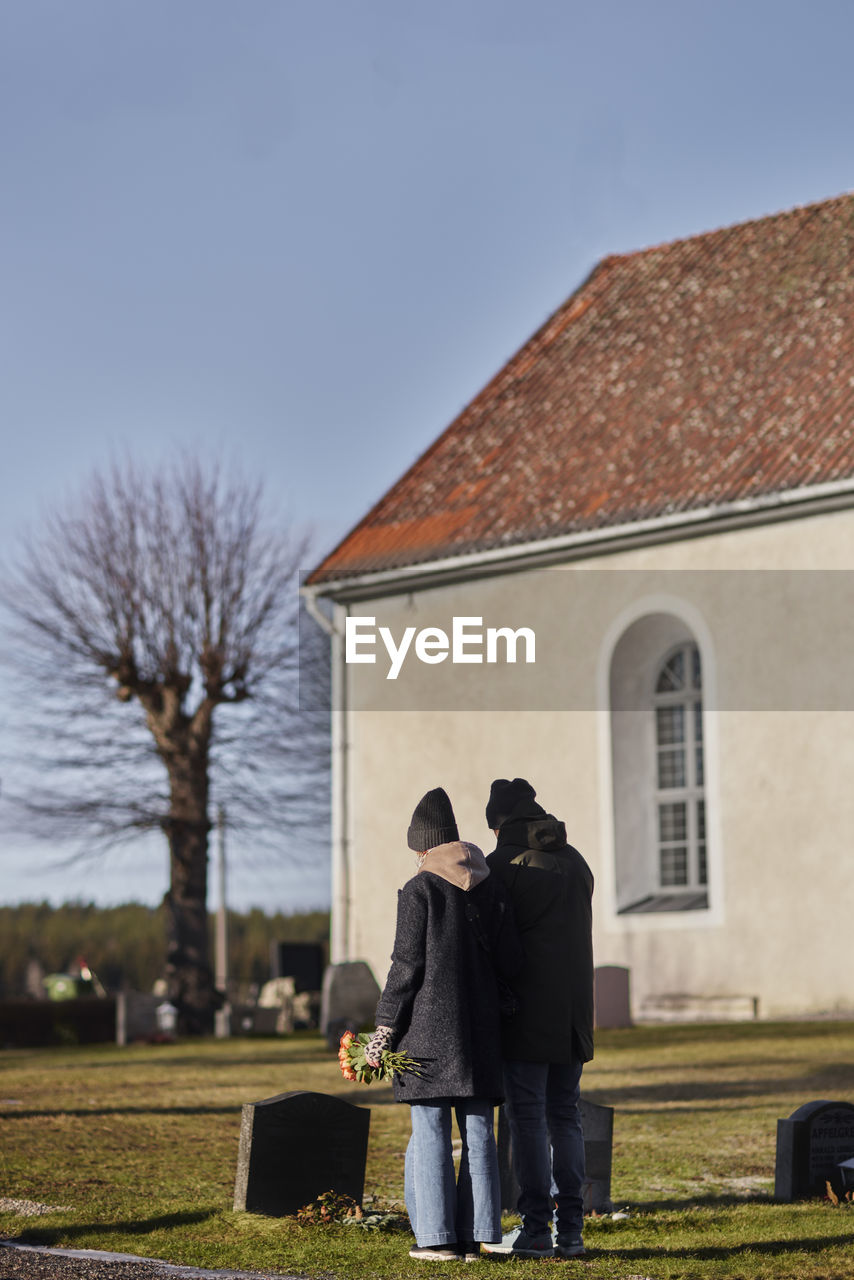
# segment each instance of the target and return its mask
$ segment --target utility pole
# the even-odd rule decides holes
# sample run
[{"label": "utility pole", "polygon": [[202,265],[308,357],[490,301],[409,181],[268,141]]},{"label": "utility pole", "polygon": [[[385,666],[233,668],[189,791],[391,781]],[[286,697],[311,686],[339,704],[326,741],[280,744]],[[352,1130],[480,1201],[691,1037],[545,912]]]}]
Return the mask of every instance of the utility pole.
[{"label": "utility pole", "polygon": [[226,844],[225,840],[226,820],[225,808],[220,804],[217,811],[218,889],[218,901],[216,923],[215,954],[215,987],[225,996],[225,1002],[215,1015],[215,1034],[217,1038],[226,1038],[230,1036],[231,1007],[228,998],[229,965],[226,878]]}]

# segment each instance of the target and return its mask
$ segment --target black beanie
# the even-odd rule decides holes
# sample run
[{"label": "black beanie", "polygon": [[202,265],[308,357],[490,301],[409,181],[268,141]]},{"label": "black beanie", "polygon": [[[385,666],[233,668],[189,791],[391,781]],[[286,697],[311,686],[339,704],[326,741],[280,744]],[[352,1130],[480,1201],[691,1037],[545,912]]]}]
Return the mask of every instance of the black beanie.
[{"label": "black beanie", "polygon": [[541,817],[545,812],[535,801],[536,790],[524,779],[516,778],[511,781],[504,779],[497,779],[491,784],[489,800],[486,807],[486,818],[488,826],[493,830],[497,829],[511,817]]},{"label": "black beanie", "polygon": [[437,788],[425,794],[416,807],[407,834],[408,847],[417,852],[422,852],[459,839],[458,829],[450,800],[443,788]]}]

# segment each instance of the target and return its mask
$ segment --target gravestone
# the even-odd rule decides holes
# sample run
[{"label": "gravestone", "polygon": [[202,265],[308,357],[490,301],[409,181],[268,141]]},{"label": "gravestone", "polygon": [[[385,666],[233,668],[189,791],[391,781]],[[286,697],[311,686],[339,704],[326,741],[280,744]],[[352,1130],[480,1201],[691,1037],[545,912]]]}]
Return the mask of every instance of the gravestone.
[{"label": "gravestone", "polygon": [[600,1028],[626,1028],[632,1026],[630,1007],[630,971],[627,967],[612,965],[597,967],[594,971],[594,987],[595,1027]]},{"label": "gravestone", "polygon": [[843,1188],[843,1178],[839,1166],[854,1156],[854,1105],[844,1102],[818,1100],[802,1105],[788,1119],[778,1120],[775,1174],[775,1199],[788,1202],[825,1194],[828,1180],[838,1194]]},{"label": "gravestone", "polygon": [[243,1106],[233,1209],[277,1217],[293,1213],[327,1191],[348,1196],[360,1205],[363,1197],[370,1117],[370,1110],[321,1093],[298,1090]]},{"label": "gravestone", "polygon": [[[610,1185],[612,1165],[614,1108],[595,1104],[581,1097],[579,1104],[585,1151],[585,1181],[583,1185],[583,1212],[609,1212],[612,1208]],[[512,1140],[504,1106],[499,1109],[498,1132],[498,1152],[502,1211],[515,1214],[519,1193],[519,1185],[515,1177],[512,1161]]]},{"label": "gravestone", "polygon": [[27,997],[34,999],[43,999],[45,994],[44,981],[44,968],[38,958],[31,956],[27,962],[25,973],[25,993]]},{"label": "gravestone", "polygon": [[279,1034],[291,1034],[294,1029],[294,1015],[295,981],[293,977],[279,977],[266,982],[261,989],[258,999],[258,1010],[275,1011],[273,1030]]},{"label": "gravestone", "polygon": [[610,1188],[612,1165],[614,1108],[593,1103],[582,1098],[579,1103],[584,1139],[586,1176],[584,1187],[584,1212],[607,1212],[612,1209]]},{"label": "gravestone", "polygon": [[364,961],[355,961],[328,966],[323,977],[320,1030],[332,1048],[337,1050],[339,1037],[346,1029],[357,1030],[366,1025],[373,1025],[376,1008],[381,992],[370,968]]},{"label": "gravestone", "polygon": [[156,1036],[158,1029],[156,1009],[163,1002],[161,998],[151,994],[128,991],[117,994],[116,999],[116,1044],[123,1046],[138,1040],[147,1040]]}]

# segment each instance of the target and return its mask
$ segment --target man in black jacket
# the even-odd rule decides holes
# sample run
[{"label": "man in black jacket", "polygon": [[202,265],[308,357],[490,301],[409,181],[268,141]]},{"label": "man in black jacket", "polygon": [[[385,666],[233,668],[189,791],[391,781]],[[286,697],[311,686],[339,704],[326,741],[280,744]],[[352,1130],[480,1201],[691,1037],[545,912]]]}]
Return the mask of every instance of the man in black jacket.
[{"label": "man in black jacket", "polygon": [[[489,1251],[529,1257],[558,1255],[567,1258],[582,1256],[584,1148],[578,1105],[582,1067],[593,1055],[592,873],[582,855],[567,843],[565,826],[535,802],[535,790],[525,779],[494,780],[486,810],[487,821],[499,840],[486,864],[509,890],[525,955],[522,971],[511,982],[518,1008],[501,1026],[506,1106],[513,1146],[514,1167],[520,1186],[519,1206],[522,1228]],[[553,1202],[557,1221],[557,1241],[554,1245],[551,1228]]]}]

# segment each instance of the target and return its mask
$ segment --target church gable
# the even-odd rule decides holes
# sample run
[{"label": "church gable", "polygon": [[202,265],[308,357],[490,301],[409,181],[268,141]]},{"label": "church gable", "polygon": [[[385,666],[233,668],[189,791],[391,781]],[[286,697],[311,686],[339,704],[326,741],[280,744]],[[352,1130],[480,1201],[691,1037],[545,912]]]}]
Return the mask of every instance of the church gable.
[{"label": "church gable", "polygon": [[603,529],[837,482],[854,476],[854,195],[847,196],[642,251],[606,258],[326,559],[309,580],[316,582]]}]

